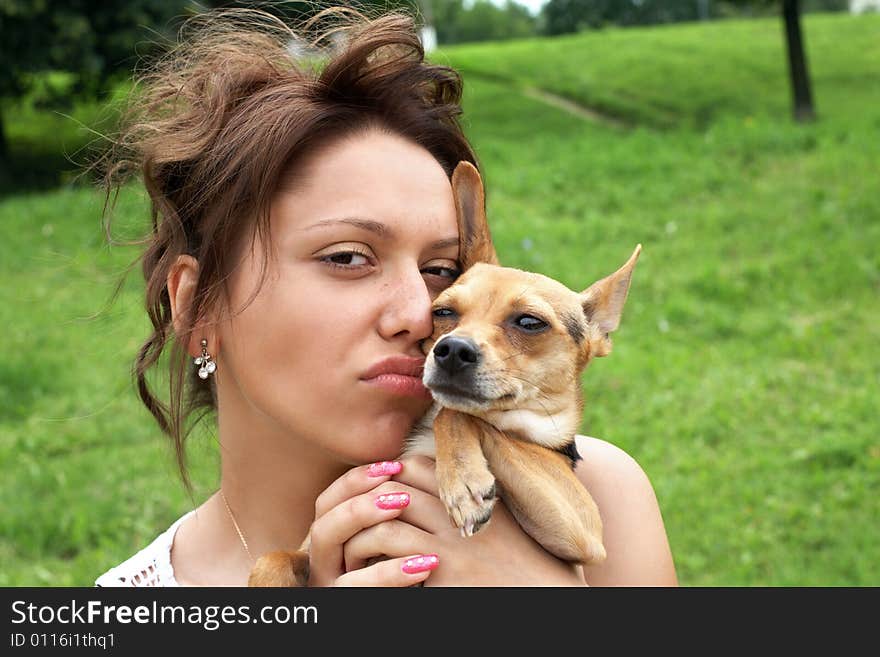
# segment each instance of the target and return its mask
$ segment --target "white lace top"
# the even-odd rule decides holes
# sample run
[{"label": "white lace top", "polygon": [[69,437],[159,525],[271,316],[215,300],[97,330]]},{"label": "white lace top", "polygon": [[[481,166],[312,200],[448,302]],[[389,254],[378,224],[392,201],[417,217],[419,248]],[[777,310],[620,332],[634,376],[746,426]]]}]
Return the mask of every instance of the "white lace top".
[{"label": "white lace top", "polygon": [[171,559],[171,550],[176,532],[181,523],[195,511],[192,510],[182,516],[147,546],[128,559],[108,571],[96,579],[95,585],[101,587],[114,587],[179,586],[175,579]]}]

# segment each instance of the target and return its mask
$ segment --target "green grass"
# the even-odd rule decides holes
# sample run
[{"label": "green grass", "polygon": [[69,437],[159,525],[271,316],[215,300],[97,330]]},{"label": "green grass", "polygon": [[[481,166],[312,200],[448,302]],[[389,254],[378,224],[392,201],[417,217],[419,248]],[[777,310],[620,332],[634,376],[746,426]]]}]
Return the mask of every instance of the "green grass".
[{"label": "green grass", "polygon": [[[803,21],[820,121],[808,126],[791,123],[780,26],[775,19],[612,31],[574,37],[444,49],[436,58],[462,68],[465,78],[465,123],[484,168],[494,237],[503,263],[547,273],[578,290],[620,266],[639,242],[643,248],[612,356],[593,363],[583,379],[587,400],[583,431],[622,446],[637,459],[655,484],[682,585],[880,585],[880,424],[877,417],[880,329],[880,194],[880,43],[880,16],[809,16]],[[103,307],[134,250],[103,246],[99,221],[101,198],[88,188],[64,188],[46,193],[11,196],[0,202],[0,320],[6,328],[0,371],[0,508],[0,585],[90,584],[96,575],[141,547],[188,507],[169,450],[129,384],[129,364],[146,331],[138,272],[132,274],[115,304]],[[580,119],[519,93],[524,86],[541,87],[633,123],[624,131]],[[209,436],[202,436],[191,453],[198,500],[215,483],[216,457]],[[118,214],[130,236],[146,225],[142,194],[130,188]]]}]

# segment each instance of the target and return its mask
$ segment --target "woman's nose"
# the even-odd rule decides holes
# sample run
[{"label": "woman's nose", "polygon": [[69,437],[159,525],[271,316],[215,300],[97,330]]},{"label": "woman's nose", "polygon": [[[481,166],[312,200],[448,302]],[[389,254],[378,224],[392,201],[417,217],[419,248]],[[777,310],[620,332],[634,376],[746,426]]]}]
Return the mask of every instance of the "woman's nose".
[{"label": "woman's nose", "polygon": [[384,301],[385,303],[380,321],[380,331],[387,340],[403,333],[408,333],[415,342],[430,337],[433,331],[432,298],[429,289],[418,267],[413,267],[398,275],[398,280],[388,286]]}]

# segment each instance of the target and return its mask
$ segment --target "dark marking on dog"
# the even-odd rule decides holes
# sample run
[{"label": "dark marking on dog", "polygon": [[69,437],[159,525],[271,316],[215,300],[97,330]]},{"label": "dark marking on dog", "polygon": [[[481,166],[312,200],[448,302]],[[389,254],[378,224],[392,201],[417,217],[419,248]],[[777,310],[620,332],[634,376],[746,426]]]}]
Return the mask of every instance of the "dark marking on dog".
[{"label": "dark marking on dog", "polygon": [[575,440],[573,439],[568,444],[555,450],[570,460],[572,468],[574,468],[578,460],[583,460],[577,449]]},{"label": "dark marking on dog", "polygon": [[570,335],[574,340],[576,344],[580,344],[584,337],[584,329],[580,321],[569,313],[562,313],[561,320]]},{"label": "dark marking on dog", "polygon": [[475,520],[474,525],[474,530],[475,534],[478,531],[490,521],[492,514],[492,509],[490,508],[481,516]]}]

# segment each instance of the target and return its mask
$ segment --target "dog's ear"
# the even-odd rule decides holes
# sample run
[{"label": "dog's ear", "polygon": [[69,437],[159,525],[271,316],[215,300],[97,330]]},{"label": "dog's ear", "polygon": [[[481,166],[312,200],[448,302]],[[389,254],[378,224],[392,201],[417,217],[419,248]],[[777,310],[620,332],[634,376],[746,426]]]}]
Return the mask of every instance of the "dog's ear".
[{"label": "dog's ear", "polygon": [[481,177],[477,169],[468,161],[461,161],[454,170],[451,182],[456,205],[460,242],[459,259],[464,272],[477,262],[481,262],[498,265],[498,261],[490,233],[486,216],[484,190]]},{"label": "dog's ear", "polygon": [[595,327],[601,337],[598,345],[594,345],[593,356],[604,356],[611,352],[611,343],[609,334],[618,328],[620,319],[627,295],[633,270],[641,250],[642,245],[638,244],[629,259],[622,267],[612,274],[594,283],[581,293],[581,302],[587,321]]}]

